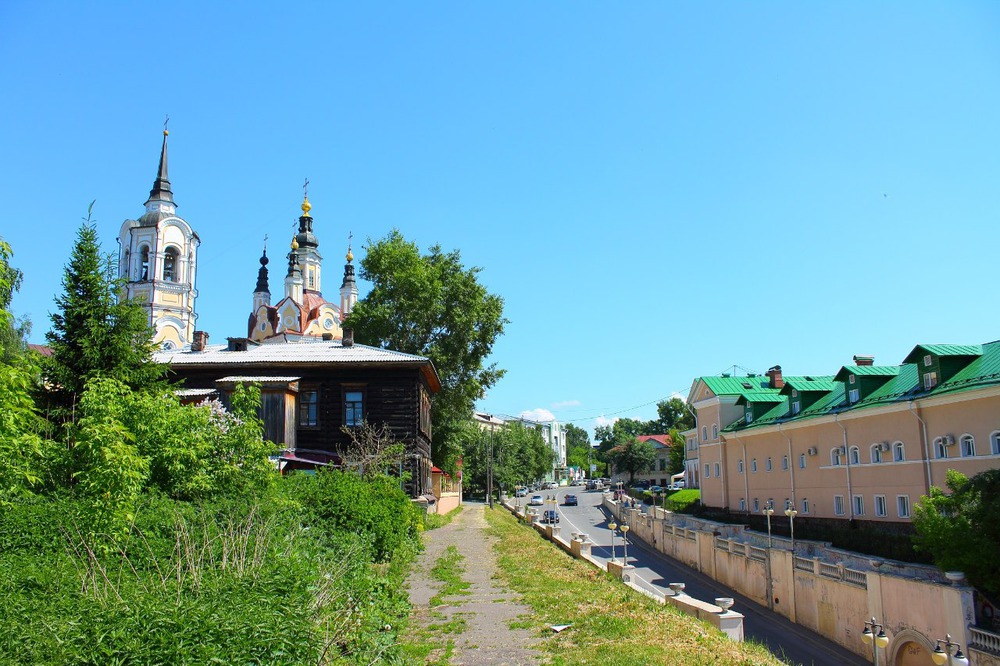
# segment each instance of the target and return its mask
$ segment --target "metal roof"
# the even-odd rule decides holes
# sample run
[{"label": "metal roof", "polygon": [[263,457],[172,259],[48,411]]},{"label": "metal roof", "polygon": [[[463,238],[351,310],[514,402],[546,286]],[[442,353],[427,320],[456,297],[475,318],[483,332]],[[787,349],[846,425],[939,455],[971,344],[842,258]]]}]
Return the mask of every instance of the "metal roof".
[{"label": "metal roof", "polygon": [[834,377],[835,382],[847,381],[848,376],[852,374],[858,376],[883,376],[888,377],[898,375],[900,370],[900,366],[865,366],[847,365],[842,367]]},{"label": "metal roof", "polygon": [[304,364],[327,363],[397,363],[416,364],[429,363],[428,358],[385,349],[356,344],[348,347],[343,347],[340,341],[302,341],[294,342],[266,343],[258,345],[250,344],[246,351],[229,351],[227,345],[211,345],[197,352],[186,349],[157,351],[154,355],[154,361],[180,367],[273,363],[300,363]]},{"label": "metal roof", "polygon": [[736,377],[706,376],[698,378],[703,381],[715,395],[742,395],[748,391],[754,391],[768,388],[769,384],[769,380],[767,376],[759,375],[751,377],[747,376],[743,377]]},{"label": "metal roof", "polygon": [[216,380],[218,382],[241,383],[288,383],[301,380],[300,376],[229,376]]},{"label": "metal roof", "polygon": [[941,344],[931,344],[929,345],[917,345],[904,360],[904,363],[911,363],[915,362],[922,356],[926,354],[930,354],[938,356],[980,356],[983,352],[983,345],[963,345]]},{"label": "metal roof", "polygon": [[741,397],[737,400],[737,404],[756,403],[772,403],[785,401],[785,399],[776,388],[771,390],[745,391]]},{"label": "metal roof", "polygon": [[792,389],[801,392],[828,392],[834,390],[836,386],[832,376],[825,376],[819,377],[804,378],[794,377],[786,379],[784,383],[784,388],[780,391],[784,394],[788,394]]}]

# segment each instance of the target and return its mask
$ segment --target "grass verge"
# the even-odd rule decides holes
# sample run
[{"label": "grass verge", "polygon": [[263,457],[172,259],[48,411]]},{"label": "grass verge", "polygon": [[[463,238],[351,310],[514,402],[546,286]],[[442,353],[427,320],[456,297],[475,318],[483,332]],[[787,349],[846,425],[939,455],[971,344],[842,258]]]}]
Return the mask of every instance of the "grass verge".
[{"label": "grass verge", "polygon": [[463,510],[464,506],[460,505],[446,514],[425,514],[423,521],[423,526],[425,530],[433,530],[444,526],[450,523]]},{"label": "grass verge", "polygon": [[449,616],[432,609],[443,605],[445,598],[469,594],[470,584],[460,578],[465,570],[464,559],[455,546],[449,546],[441,557],[437,560],[430,573],[433,579],[443,583],[442,588],[429,600],[431,622],[421,627],[419,622],[411,621],[409,629],[402,638],[400,646],[406,664],[422,664],[434,666],[448,666],[455,649],[455,642],[453,636],[463,633],[467,627],[467,622],[461,613],[456,613]]},{"label": "grass verge", "polygon": [[[493,510],[485,509],[491,533],[499,538],[497,545],[499,576],[508,587],[522,595],[522,601],[534,610],[534,615],[519,619],[518,626],[533,629],[544,639],[536,647],[549,655],[549,663],[555,665],[597,664],[601,666],[672,665],[779,666],[783,664],[759,644],[731,642],[718,630],[670,607],[661,605],[626,587],[605,573],[580,560],[576,560],[539,536],[532,527],[520,524],[505,510],[499,507]],[[560,633],[552,633],[547,627],[554,624],[572,624],[570,628]]]},{"label": "grass verge", "polygon": [[454,545],[450,545],[431,570],[432,578],[443,583],[443,587],[430,601],[431,608],[442,605],[444,597],[469,594],[468,590],[470,584],[462,580],[461,575],[465,570],[463,562],[464,558]]}]

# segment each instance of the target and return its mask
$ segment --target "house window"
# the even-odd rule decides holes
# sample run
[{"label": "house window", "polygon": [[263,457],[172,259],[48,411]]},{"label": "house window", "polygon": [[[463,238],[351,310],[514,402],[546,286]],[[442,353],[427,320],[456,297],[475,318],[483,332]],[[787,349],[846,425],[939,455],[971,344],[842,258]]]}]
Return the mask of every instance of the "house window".
[{"label": "house window", "polygon": [[299,426],[313,427],[318,425],[318,391],[303,391],[299,393]]},{"label": "house window", "polygon": [[720,477],[721,476],[720,463],[714,463],[714,473],[716,477]]},{"label": "house window", "polygon": [[149,272],[149,250],[148,246],[142,246],[140,250],[140,257],[141,259],[139,280],[148,280]]},{"label": "house window", "polygon": [[788,470],[789,468],[789,459],[787,455],[784,455],[782,459],[782,470]]},{"label": "house window", "polygon": [[849,382],[852,386],[853,385],[856,383],[856,379],[855,375],[851,374],[853,375],[849,375]]},{"label": "house window", "polygon": [[963,435],[960,441],[960,452],[962,457],[971,457],[976,455],[974,438],[970,435]]},{"label": "house window", "polygon": [[748,410],[745,415],[745,420],[746,424],[750,424],[752,421],[752,413]]},{"label": "house window", "polygon": [[802,453],[799,457],[799,465],[800,469],[805,469],[806,467],[806,454]]},{"label": "house window", "polygon": [[771,472],[773,467],[772,462],[772,458],[768,457],[766,461],[766,466],[765,468],[767,472]]},{"label": "house window", "polygon": [[897,513],[899,518],[908,518],[910,515],[910,504],[908,495],[899,495],[897,498]]},{"label": "house window", "polygon": [[874,505],[875,515],[878,517],[885,517],[887,514],[886,503],[886,499],[884,495],[874,495]]},{"label": "house window", "polygon": [[862,495],[853,495],[853,507],[854,515],[859,516],[864,516],[864,500]]},{"label": "house window", "polygon": [[929,390],[933,388],[937,385],[937,376],[936,372],[929,372],[923,374],[923,385],[925,390]]},{"label": "house window", "polygon": [[799,414],[800,410],[800,403],[797,401],[792,403],[791,410],[792,415],[795,415]]},{"label": "house window", "polygon": [[359,390],[347,390],[344,395],[344,425],[348,427],[360,426],[364,418],[363,407],[363,392]]},{"label": "house window", "polygon": [[801,504],[801,512],[804,514],[808,514],[810,511],[810,507],[809,502],[807,498],[803,498]]},{"label": "house window", "polygon": [[744,470],[744,462],[741,458],[741,460],[738,460],[737,466],[738,472],[739,474],[743,474]]},{"label": "house window", "polygon": [[172,247],[168,247],[164,253],[163,276],[163,281],[173,282],[177,281],[177,267],[178,251]]},{"label": "house window", "polygon": [[893,458],[895,462],[901,462],[905,461],[905,448],[903,442],[895,442],[893,446]]},{"label": "house window", "polygon": [[995,431],[990,435],[991,443],[991,451],[993,455],[1000,455],[1000,431]]},{"label": "house window", "polygon": [[751,462],[751,471],[754,473],[758,472],[757,471],[757,461],[755,457]]},{"label": "house window", "polygon": [[713,424],[712,429],[712,433],[713,439],[717,439],[718,437],[718,424]]},{"label": "house window", "polygon": [[882,453],[881,444],[877,443],[871,446],[870,455],[870,461],[873,463],[882,463]]},{"label": "house window", "polygon": [[842,447],[835,447],[831,450],[830,454],[831,466],[840,466],[842,463]]},{"label": "house window", "polygon": [[859,389],[850,389],[849,394],[849,402],[854,403],[859,401],[860,397]]},{"label": "house window", "polygon": [[836,516],[845,515],[845,500],[844,496],[840,495],[836,495],[834,498],[834,512]]},{"label": "house window", "polygon": [[759,511],[759,500],[758,498],[754,498],[753,503],[753,510],[755,513]]},{"label": "house window", "polygon": [[937,437],[933,442],[934,457],[939,459],[947,457],[947,451],[945,443],[943,437]]},{"label": "house window", "polygon": [[793,389],[791,393],[791,394],[793,398],[797,398],[798,396],[798,391],[794,389]]},{"label": "house window", "polygon": [[932,364],[932,356],[930,355],[925,355],[924,358],[924,366],[929,368]]},{"label": "house window", "polygon": [[856,465],[860,464],[860,448],[857,446],[852,446],[850,449],[850,463]]},{"label": "house window", "polygon": [[710,473],[710,466],[707,462],[704,466],[704,475],[706,478],[710,478],[711,474]]},{"label": "house window", "polygon": [[739,511],[744,512],[746,511],[746,502],[745,498],[740,498],[739,503]]},{"label": "house window", "polygon": [[707,426],[703,426],[702,429],[702,437],[703,441],[708,441],[708,431]]}]

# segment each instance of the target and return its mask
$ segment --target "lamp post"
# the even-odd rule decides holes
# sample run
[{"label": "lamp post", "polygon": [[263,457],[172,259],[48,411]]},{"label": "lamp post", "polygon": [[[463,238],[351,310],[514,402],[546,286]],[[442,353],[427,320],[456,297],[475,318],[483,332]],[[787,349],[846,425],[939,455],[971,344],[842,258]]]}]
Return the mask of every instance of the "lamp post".
[{"label": "lamp post", "polygon": [[623,524],[620,526],[623,533],[624,558],[624,564],[627,565],[628,556],[627,555],[627,534],[630,528],[629,524]]},{"label": "lamp post", "polygon": [[878,666],[878,652],[879,648],[884,649],[890,641],[884,631],[884,626],[873,616],[870,620],[865,622],[862,638],[863,642],[867,644],[872,644],[873,648],[873,652],[874,666]]},{"label": "lamp post", "polygon": [[771,519],[771,516],[774,514],[773,501],[769,500],[762,511],[762,513],[766,516],[767,520],[768,542],[768,548],[770,549],[772,546]]},{"label": "lamp post", "polygon": [[795,549],[794,524],[795,515],[797,515],[797,511],[789,505],[785,511],[785,515],[789,517],[790,522],[791,544],[791,549],[794,555]]},{"label": "lamp post", "polygon": [[[937,644],[931,656],[935,664],[942,666],[946,664],[950,666],[956,665],[961,666],[968,666],[970,662],[960,648],[959,644],[952,642],[950,634],[946,634],[946,639],[937,639]],[[954,654],[951,648],[956,648]]]},{"label": "lamp post", "polygon": [[611,560],[612,562],[616,561],[615,554],[615,540],[616,530],[618,526],[613,517],[608,525],[608,526],[612,533],[612,555]]}]

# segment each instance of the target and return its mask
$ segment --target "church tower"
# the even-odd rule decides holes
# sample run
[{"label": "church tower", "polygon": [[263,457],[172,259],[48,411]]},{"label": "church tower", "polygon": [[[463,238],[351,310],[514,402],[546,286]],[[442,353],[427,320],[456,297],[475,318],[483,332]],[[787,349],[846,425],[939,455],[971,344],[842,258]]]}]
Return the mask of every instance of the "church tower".
[{"label": "church tower", "polygon": [[149,315],[149,323],[154,332],[153,343],[164,349],[178,349],[192,344],[196,321],[195,302],[197,295],[195,286],[199,237],[185,220],[177,216],[168,174],[167,145],[168,130],[164,129],[158,172],[148,199],[145,203],[145,213],[137,220],[124,220],[119,235],[119,275],[125,279],[126,296],[144,306]]},{"label": "church tower", "polygon": [[354,257],[350,244],[348,250],[346,257],[344,276],[340,292],[340,309],[342,322],[350,313],[358,297],[358,291],[355,278],[354,267],[352,263]]}]

